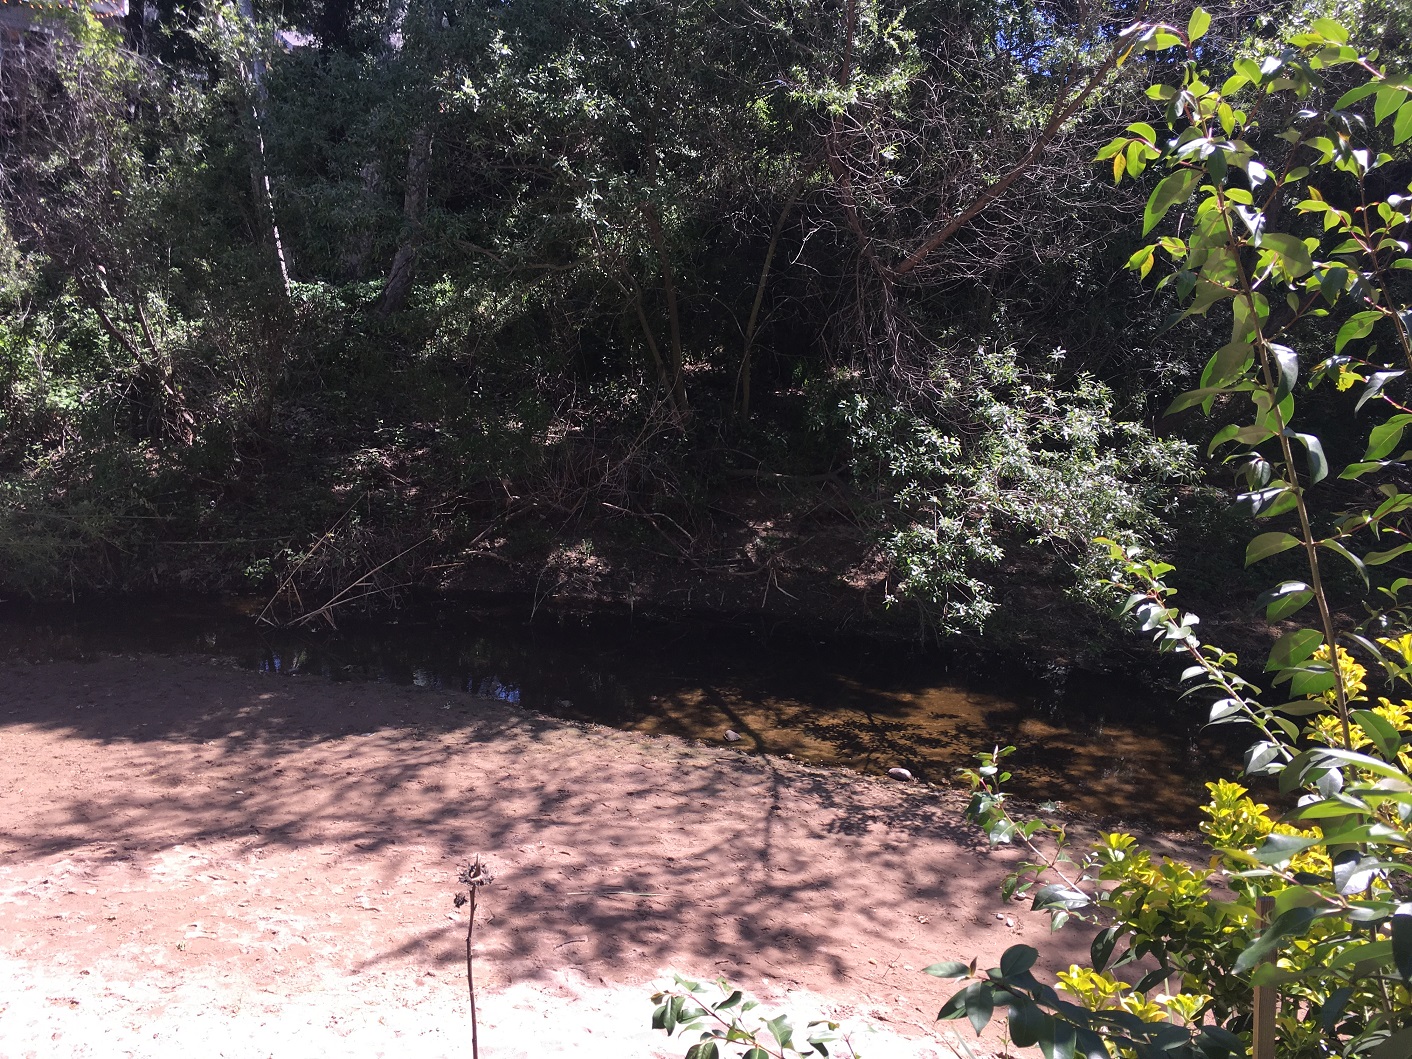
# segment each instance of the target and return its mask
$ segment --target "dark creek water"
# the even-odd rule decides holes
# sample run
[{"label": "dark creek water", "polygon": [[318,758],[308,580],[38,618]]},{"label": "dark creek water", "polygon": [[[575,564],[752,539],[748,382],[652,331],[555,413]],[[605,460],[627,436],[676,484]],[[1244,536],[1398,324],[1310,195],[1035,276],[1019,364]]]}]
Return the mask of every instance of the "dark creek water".
[{"label": "dark creek water", "polygon": [[1199,707],[1175,704],[1117,680],[1086,673],[1028,673],[1017,664],[964,673],[940,655],[899,646],[777,637],[739,626],[539,615],[530,622],[529,607],[440,606],[434,611],[406,611],[390,621],[341,623],[337,630],[276,629],[253,622],[254,608],[237,603],[165,603],[59,609],[0,607],[0,661],[80,660],[102,654],[150,652],[226,658],[282,681],[311,676],[408,684],[499,699],[541,712],[646,733],[669,733],[723,744],[727,728],[743,737],[736,748],[878,773],[900,765],[922,779],[945,784],[983,748],[1014,743],[1015,790],[1029,798],[1057,800],[1076,810],[1163,827],[1189,828],[1196,823],[1204,780],[1220,773],[1231,751],[1199,733]]}]

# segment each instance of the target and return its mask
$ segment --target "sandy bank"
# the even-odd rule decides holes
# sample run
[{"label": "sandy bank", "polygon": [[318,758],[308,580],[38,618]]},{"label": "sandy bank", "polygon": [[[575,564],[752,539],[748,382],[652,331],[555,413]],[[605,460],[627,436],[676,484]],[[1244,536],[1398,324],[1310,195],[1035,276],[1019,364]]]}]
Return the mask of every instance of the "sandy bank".
[{"label": "sandy bank", "polygon": [[684,1049],[647,1030],[649,982],[669,968],[707,979],[720,973],[762,996],[838,1017],[866,1017],[887,1032],[868,1055],[950,1055],[931,1021],[949,986],[919,973],[932,960],[978,954],[983,964],[1018,939],[1039,943],[1051,968],[1087,950],[1082,934],[1049,935],[1045,921],[1012,908],[1004,920],[997,890],[1008,860],[983,848],[960,823],[958,795],[665,738],[651,738],[539,718],[503,704],[386,685],[291,681],[185,660],[132,658],[0,669],[0,1056],[139,1056],[470,1055],[463,973],[464,921],[450,904],[459,865],[479,851],[497,876],[483,898],[477,948],[484,1056],[681,1055]]}]

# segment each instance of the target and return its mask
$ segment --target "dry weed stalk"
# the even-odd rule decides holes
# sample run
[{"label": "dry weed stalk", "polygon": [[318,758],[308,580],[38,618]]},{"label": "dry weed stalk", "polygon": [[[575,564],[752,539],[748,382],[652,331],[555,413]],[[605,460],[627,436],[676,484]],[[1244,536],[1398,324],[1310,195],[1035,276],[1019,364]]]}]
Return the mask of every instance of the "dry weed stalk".
[{"label": "dry weed stalk", "polygon": [[490,884],[493,879],[478,853],[473,862],[467,865],[458,876],[458,881],[467,887],[466,891],[455,894],[454,903],[457,908],[469,904],[466,940],[466,969],[471,1019],[472,1059],[478,1059],[478,1032],[473,970],[473,936],[477,907],[477,895],[479,888]]}]

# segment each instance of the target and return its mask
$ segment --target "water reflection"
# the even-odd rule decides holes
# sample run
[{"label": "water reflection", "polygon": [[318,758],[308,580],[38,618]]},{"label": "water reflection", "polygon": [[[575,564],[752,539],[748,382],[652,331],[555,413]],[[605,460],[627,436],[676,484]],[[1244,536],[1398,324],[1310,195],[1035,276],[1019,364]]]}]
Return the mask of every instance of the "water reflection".
[{"label": "water reflection", "polygon": [[932,782],[948,782],[978,749],[1014,743],[1018,791],[1036,799],[1064,799],[1076,809],[1117,814],[1154,825],[1191,826],[1204,778],[1217,774],[1230,754],[1200,734],[1194,711],[1093,674],[1021,672],[1014,664],[972,674],[948,673],[945,658],[899,646],[783,641],[748,628],[569,618],[527,620],[528,608],[474,611],[451,607],[323,632],[257,627],[241,604],[164,603],[50,611],[0,607],[0,659],[84,658],[100,653],[158,652],[222,657],[282,680],[314,675],[340,680],[383,681],[487,697],[554,715],[654,734],[665,733],[720,742],[727,728],[740,734],[739,748],[880,772],[899,765]]}]

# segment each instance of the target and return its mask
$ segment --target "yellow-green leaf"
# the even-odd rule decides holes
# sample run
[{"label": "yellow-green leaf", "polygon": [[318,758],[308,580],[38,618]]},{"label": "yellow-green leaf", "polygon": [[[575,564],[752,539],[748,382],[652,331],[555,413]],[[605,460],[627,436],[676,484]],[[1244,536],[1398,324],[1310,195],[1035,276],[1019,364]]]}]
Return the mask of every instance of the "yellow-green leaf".
[{"label": "yellow-green leaf", "polygon": [[1190,42],[1194,43],[1207,33],[1211,22],[1211,15],[1200,6],[1193,10],[1188,23],[1188,37]]}]

